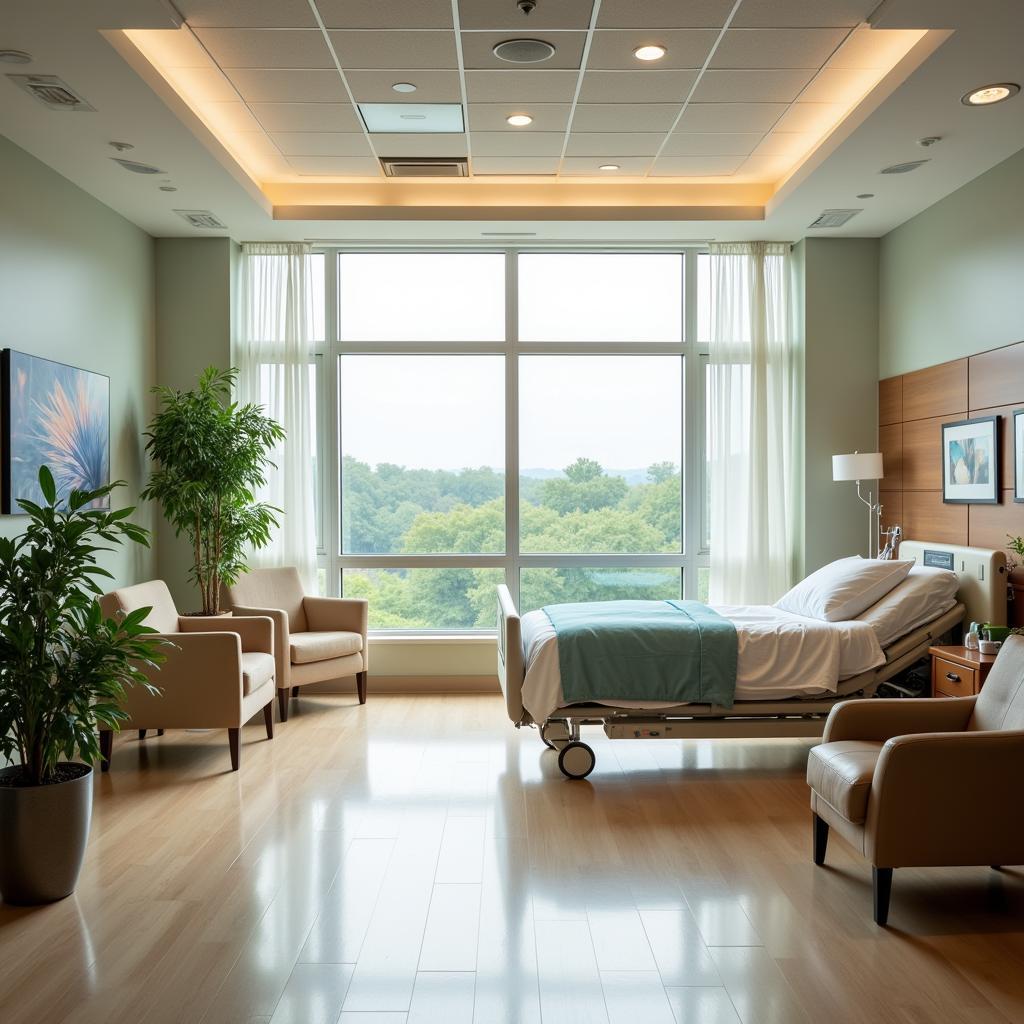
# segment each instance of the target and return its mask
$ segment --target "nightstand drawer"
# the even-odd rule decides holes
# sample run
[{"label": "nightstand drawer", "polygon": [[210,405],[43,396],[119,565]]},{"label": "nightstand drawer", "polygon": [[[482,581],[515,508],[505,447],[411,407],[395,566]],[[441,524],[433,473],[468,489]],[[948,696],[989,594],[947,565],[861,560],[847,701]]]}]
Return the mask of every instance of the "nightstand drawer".
[{"label": "nightstand drawer", "polygon": [[935,655],[932,662],[932,672],[933,692],[937,695],[955,697],[971,696],[978,692],[978,675],[976,670],[962,666]]}]

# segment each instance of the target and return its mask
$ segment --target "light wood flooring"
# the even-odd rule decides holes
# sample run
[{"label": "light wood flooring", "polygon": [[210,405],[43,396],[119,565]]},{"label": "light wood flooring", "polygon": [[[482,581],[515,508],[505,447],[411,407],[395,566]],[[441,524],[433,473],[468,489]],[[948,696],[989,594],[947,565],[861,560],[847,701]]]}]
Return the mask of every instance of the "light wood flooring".
[{"label": "light wood flooring", "polygon": [[598,753],[597,769],[587,782],[567,782],[533,730],[513,730],[498,696],[374,696],[363,709],[344,696],[302,697],[272,742],[255,723],[244,730],[241,772],[230,773],[226,734],[180,732],[139,742],[133,733],[116,739],[112,771],[97,779],[93,833],[78,893],[40,910],[0,907],[0,1020],[7,1024],[164,1024],[488,1024],[502,1022],[666,1024],[830,1024],[1024,1021],[1024,872],[981,869],[897,871],[888,931],[871,923],[869,867],[834,835],[824,870],[811,865],[808,798],[803,776],[809,741],[607,741],[598,729],[585,730]]}]

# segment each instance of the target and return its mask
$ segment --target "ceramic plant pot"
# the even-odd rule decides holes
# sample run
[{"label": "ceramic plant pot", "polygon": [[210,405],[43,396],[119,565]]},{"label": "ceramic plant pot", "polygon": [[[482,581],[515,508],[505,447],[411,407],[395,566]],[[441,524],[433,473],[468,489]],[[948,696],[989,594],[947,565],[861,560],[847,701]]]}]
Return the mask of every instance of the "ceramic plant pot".
[{"label": "ceramic plant pot", "polygon": [[3,783],[22,772],[17,766],[0,770],[0,895],[5,903],[22,905],[46,903],[64,898],[74,891],[83,861],[90,829],[92,802],[92,767],[83,764],[66,762],[58,765],[64,774],[73,776],[62,781],[42,786],[14,786]]}]

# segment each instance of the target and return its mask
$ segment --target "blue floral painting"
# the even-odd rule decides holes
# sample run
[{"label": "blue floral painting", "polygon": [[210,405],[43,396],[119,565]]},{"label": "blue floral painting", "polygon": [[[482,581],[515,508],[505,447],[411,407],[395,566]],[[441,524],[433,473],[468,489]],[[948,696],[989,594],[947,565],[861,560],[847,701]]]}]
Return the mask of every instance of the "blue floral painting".
[{"label": "blue floral painting", "polygon": [[18,498],[42,502],[37,473],[43,463],[51,469],[61,497],[73,490],[94,490],[110,482],[109,379],[103,375],[12,350],[3,350],[3,444],[4,466],[3,513],[18,513]]}]

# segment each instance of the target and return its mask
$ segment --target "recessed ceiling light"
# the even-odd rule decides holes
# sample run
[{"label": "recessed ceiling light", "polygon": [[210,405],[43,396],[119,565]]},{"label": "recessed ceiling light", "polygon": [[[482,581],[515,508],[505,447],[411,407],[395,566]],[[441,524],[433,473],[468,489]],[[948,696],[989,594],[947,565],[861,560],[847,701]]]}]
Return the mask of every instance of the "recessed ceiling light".
[{"label": "recessed ceiling light", "polygon": [[1001,102],[1020,92],[1020,86],[1014,83],[998,83],[974,89],[962,96],[961,101],[964,105],[975,106],[986,106]]},{"label": "recessed ceiling light", "polygon": [[414,84],[406,82],[398,82],[392,85],[393,91],[400,93],[411,93],[417,91],[417,86]]},{"label": "recessed ceiling light", "polygon": [[520,127],[527,126],[533,122],[532,116],[524,113],[510,115],[506,118],[506,122],[511,126]]},{"label": "recessed ceiling light", "polygon": [[661,59],[666,55],[667,50],[664,46],[657,44],[650,44],[640,46],[633,51],[636,58],[642,61],[656,61]]},{"label": "recessed ceiling light", "polygon": [[9,49],[0,50],[0,62],[11,64],[16,64],[23,65],[31,62],[33,58],[30,54],[24,51]]},{"label": "recessed ceiling light", "polygon": [[603,164],[599,166],[599,170],[608,172],[612,171],[616,171],[620,169],[620,165],[612,163],[607,164]]}]

